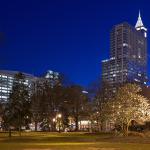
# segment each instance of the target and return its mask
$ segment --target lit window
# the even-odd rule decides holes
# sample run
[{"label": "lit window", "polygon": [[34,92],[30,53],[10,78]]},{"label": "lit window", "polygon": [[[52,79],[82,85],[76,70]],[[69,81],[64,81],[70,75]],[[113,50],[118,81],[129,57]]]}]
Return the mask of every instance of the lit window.
[{"label": "lit window", "polygon": [[128,47],[128,44],[127,43],[123,43],[123,47]]},{"label": "lit window", "polygon": [[7,90],[2,90],[3,93],[7,93]]},{"label": "lit window", "polygon": [[2,78],[7,78],[7,76],[2,75]]},{"label": "lit window", "polygon": [[1,98],[7,98],[7,96],[1,96]]}]

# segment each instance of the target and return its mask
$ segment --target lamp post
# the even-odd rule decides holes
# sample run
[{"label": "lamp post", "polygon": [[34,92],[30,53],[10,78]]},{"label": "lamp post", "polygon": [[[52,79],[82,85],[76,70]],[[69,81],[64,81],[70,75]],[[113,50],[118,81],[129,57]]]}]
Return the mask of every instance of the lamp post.
[{"label": "lamp post", "polygon": [[53,120],[53,131],[57,130],[56,129],[56,118],[53,118],[52,122]]},{"label": "lamp post", "polygon": [[58,117],[58,121],[59,129],[59,134],[60,132],[60,126],[62,114],[58,114],[57,117]]},{"label": "lamp post", "polygon": [[97,110],[96,115],[96,117],[97,121],[96,119],[97,123],[97,127],[99,133],[100,130],[99,123],[99,112]]}]

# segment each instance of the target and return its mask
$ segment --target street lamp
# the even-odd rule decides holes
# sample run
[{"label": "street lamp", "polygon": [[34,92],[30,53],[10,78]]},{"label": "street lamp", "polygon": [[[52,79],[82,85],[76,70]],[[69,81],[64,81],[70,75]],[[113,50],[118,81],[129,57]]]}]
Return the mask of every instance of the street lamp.
[{"label": "street lamp", "polygon": [[58,114],[57,117],[58,117],[58,121],[59,125],[58,123],[59,127],[59,134],[60,132],[60,125],[61,121],[60,123],[62,115],[63,114]]},{"label": "street lamp", "polygon": [[53,123],[53,131],[57,130],[56,129],[56,118],[54,118],[52,119]]},{"label": "street lamp", "polygon": [[54,119],[53,117],[53,123],[57,122],[56,121],[55,117]]},{"label": "street lamp", "polygon": [[63,116],[60,114],[58,114],[58,118],[61,118]]}]

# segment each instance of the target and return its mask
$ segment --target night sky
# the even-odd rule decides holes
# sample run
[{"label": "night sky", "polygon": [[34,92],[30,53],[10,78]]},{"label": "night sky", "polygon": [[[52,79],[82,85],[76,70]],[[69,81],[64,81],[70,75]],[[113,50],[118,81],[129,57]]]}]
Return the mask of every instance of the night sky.
[{"label": "night sky", "polygon": [[101,60],[109,57],[109,44],[110,36],[109,38],[110,31],[113,25],[126,21],[133,25],[136,23],[139,9],[141,10],[141,14],[144,25],[150,30],[150,4],[149,0],[76,0],[12,0],[8,1],[0,1],[0,70],[17,70],[36,75],[40,75],[48,69],[61,72],[70,78],[74,82],[86,86],[93,81],[101,77]]}]

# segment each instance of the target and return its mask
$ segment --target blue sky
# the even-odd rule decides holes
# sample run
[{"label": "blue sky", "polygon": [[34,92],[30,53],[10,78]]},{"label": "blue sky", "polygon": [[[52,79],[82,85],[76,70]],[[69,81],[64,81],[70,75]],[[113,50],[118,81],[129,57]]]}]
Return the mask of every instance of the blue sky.
[{"label": "blue sky", "polygon": [[[86,86],[90,83],[100,78],[101,74],[101,60],[109,57],[109,44],[110,36],[109,38],[110,31],[113,25],[126,21],[133,25],[136,23],[139,9],[140,9],[143,22],[148,29],[150,28],[150,20],[149,1],[147,0],[90,0],[50,0],[14,0],[9,1],[1,1],[0,8],[0,40],[1,38],[0,45],[0,69],[13,70],[17,70],[37,75],[41,75],[48,69],[64,73],[74,82],[81,85]],[[150,67],[148,69],[150,72]],[[149,44],[149,37],[148,42]]]}]

